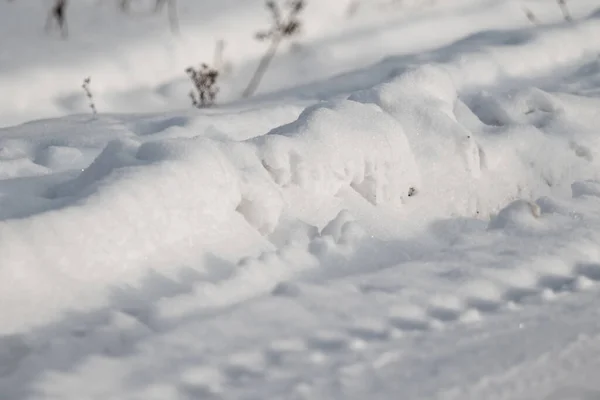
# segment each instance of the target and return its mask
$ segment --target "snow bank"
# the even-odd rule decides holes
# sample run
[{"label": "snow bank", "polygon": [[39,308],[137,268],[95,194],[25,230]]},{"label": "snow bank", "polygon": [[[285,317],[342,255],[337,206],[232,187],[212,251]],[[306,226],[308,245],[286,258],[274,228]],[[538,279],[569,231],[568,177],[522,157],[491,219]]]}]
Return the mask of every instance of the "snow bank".
[{"label": "snow bank", "polygon": [[[138,280],[145,272],[150,258],[160,257],[161,251],[171,252],[183,243],[194,243],[202,254],[211,248],[211,243],[234,240],[244,218],[251,227],[262,234],[268,234],[274,230],[286,207],[281,191],[292,185],[316,197],[333,197],[344,187],[352,188],[374,204],[401,203],[411,187],[418,186],[418,170],[400,125],[376,107],[348,101],[314,107],[305,111],[296,122],[277,129],[262,137],[244,142],[220,142],[204,138],[161,140],[144,143],[134,139],[120,139],[110,142],[94,161],[75,178],[49,188],[46,194],[59,208],[23,219],[0,222],[0,256],[3,260],[0,279],[8,285],[1,295],[11,311],[5,318],[2,330],[9,331],[19,326],[52,318],[51,310],[78,304],[88,306],[86,293],[93,287],[100,291],[107,285]],[[44,304],[39,304],[39,298],[48,298]]]},{"label": "snow bank", "polygon": [[[208,267],[202,258],[210,254],[243,269],[240,258],[278,247],[278,242],[293,236],[298,226],[327,226],[319,237],[309,237],[300,249],[291,251],[300,262],[289,270],[299,271],[336,260],[342,264],[347,254],[360,250],[368,230],[349,223],[342,212],[338,222],[330,224],[344,208],[365,221],[385,223],[392,238],[406,235],[403,226],[412,224],[421,229],[437,219],[457,215],[487,219],[508,204],[523,197],[527,201],[549,194],[570,194],[572,181],[600,179],[597,154],[600,148],[593,125],[581,125],[577,118],[584,112],[590,119],[598,105],[534,89],[515,90],[507,94],[466,98],[463,94],[475,85],[496,82],[502,77],[544,72],[584,56],[596,43],[583,39],[599,29],[597,21],[593,19],[568,27],[549,28],[536,40],[478,51],[463,60],[413,67],[388,82],[350,95],[348,99],[321,103],[306,108],[295,121],[276,128],[261,136],[259,132],[243,134],[249,140],[211,139],[196,136],[186,117],[163,119],[153,127],[134,123],[106,130],[106,138],[118,138],[107,143],[91,164],[81,172],[74,173],[89,151],[84,147],[109,141],[82,128],[96,124],[69,126],[50,140],[43,135],[55,128],[47,121],[15,129],[28,139],[9,140],[0,154],[0,162],[9,177],[29,178],[50,175],[39,195],[40,205],[23,209],[0,223],[0,301],[8,306],[1,332],[11,332],[53,319],[74,305],[83,308],[102,305],[112,285],[137,284],[149,270],[160,268],[161,274],[174,274],[183,264],[191,264],[198,271]],[[518,202],[491,219],[490,232],[512,227],[522,228],[536,224],[523,204]],[[278,269],[291,264],[278,254],[272,268],[252,280],[245,296],[257,293],[257,288],[270,289],[289,275]],[[555,52],[546,58],[523,57],[519,69],[511,69],[516,55]],[[552,41],[577,43],[565,51],[549,46]],[[335,253],[347,242],[353,242],[350,251]],[[227,293],[245,282],[243,273]],[[218,295],[202,301],[221,305]],[[247,112],[248,124],[253,124],[253,113]],[[54,173],[66,169],[59,179]],[[208,276],[208,287],[216,283]],[[115,121],[104,121],[106,128]]]},{"label": "snow bank", "polygon": [[[527,90],[478,106],[482,120],[459,98],[455,82],[444,67],[429,65],[412,70],[384,85],[352,95],[350,99],[310,106],[293,122],[274,129],[265,135],[239,142],[198,137],[146,141],[132,136],[110,141],[93,162],[74,178],[49,186],[45,195],[55,208],[21,219],[0,222],[0,257],[4,261],[0,270],[0,282],[7,282],[0,295],[10,314],[5,316],[5,333],[48,320],[67,307],[98,305],[109,285],[138,282],[152,266],[164,268],[166,259],[172,265],[161,272],[167,274],[188,258],[175,254],[194,248],[197,257],[213,252],[216,256],[235,261],[248,254],[250,248],[270,248],[282,225],[294,220],[309,221],[317,206],[355,193],[373,207],[393,210],[391,216],[399,221],[408,213],[424,216],[423,222],[454,214],[484,217],[517,198],[540,196],[556,190],[569,190],[574,177],[591,180],[599,175],[589,166],[597,161],[593,156],[600,148],[590,132],[580,131],[578,138],[564,134],[565,127],[571,120],[567,99],[548,101],[552,96],[538,90]],[[340,213],[341,222],[325,227],[320,237],[314,237],[292,252],[298,265],[282,274],[280,263],[248,288],[247,296],[260,288],[271,288],[294,271],[313,268],[331,257],[341,263],[345,255],[332,250],[350,240],[354,251],[360,248],[363,234]],[[497,215],[489,225],[493,229],[529,224],[524,208],[517,203]],[[545,123],[538,129],[533,124],[514,129],[525,121],[539,121],[531,107],[545,112]],[[27,150],[50,166],[56,149],[48,147],[46,152]],[[483,124],[489,115],[502,115],[507,127]],[[300,213],[301,201],[313,203]],[[207,304],[222,304],[216,300],[197,300]],[[513,109],[511,113],[498,114],[500,109]],[[239,282],[250,282],[241,274]],[[331,209],[339,213],[340,203]]]}]

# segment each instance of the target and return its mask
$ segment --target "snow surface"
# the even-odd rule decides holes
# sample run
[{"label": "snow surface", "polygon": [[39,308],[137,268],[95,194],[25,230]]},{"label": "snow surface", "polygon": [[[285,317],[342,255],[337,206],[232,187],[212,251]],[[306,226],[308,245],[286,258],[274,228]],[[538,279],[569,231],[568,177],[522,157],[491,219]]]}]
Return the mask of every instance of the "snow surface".
[{"label": "snow surface", "polygon": [[[594,0],[568,0],[575,22],[564,22],[557,3],[545,0],[310,1],[302,34],[280,51],[255,97],[242,100],[240,94],[265,46],[251,38],[269,20],[259,0],[180,0],[181,36],[172,36],[164,15],[118,15],[114,2],[93,0],[71,2],[68,41],[41,32],[48,4],[37,0],[0,2],[0,399],[455,399],[590,400],[600,398],[600,200],[600,11]],[[207,110],[191,109],[187,95],[190,85],[183,69],[211,58],[216,41],[227,42],[218,106]],[[88,75],[99,114],[92,117],[80,85]],[[522,7],[532,10],[541,22],[537,27],[528,22]]]}]

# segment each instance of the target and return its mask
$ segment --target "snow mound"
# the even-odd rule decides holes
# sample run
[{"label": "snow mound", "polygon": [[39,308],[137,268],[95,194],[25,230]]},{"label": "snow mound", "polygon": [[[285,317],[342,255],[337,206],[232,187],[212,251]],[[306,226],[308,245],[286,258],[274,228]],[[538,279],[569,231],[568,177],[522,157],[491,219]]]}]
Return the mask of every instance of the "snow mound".
[{"label": "snow mound", "polygon": [[40,150],[35,156],[35,163],[49,168],[54,171],[61,170],[67,170],[71,168],[76,167],[81,164],[83,160],[83,153],[78,149],[66,146],[49,146]]},{"label": "snow mound", "polygon": [[[7,318],[6,329],[35,321],[41,312],[51,319],[51,310],[67,307],[83,292],[94,305],[103,290],[116,282],[137,282],[152,265],[161,265],[165,260],[186,262],[193,252],[204,255],[212,252],[236,263],[255,248],[265,251],[286,241],[302,243],[301,250],[280,250],[302,261],[293,271],[301,271],[308,265],[338,265],[350,255],[358,260],[368,259],[376,252],[366,240],[367,230],[348,216],[345,201],[353,215],[373,214],[372,207],[390,212],[390,225],[412,212],[416,220],[429,221],[457,213],[485,218],[503,205],[522,198],[499,212],[490,222],[490,229],[534,228],[539,212],[528,199],[546,195],[553,189],[568,190],[574,179],[600,179],[589,167],[599,146],[592,131],[579,130],[578,136],[565,135],[565,127],[572,127],[571,100],[528,89],[471,108],[459,95],[456,81],[443,65],[423,65],[369,90],[356,92],[347,99],[309,106],[294,121],[247,140],[211,139],[186,132],[179,137],[166,138],[110,132],[108,142],[86,169],[47,181],[47,189],[29,201],[38,204],[29,217],[25,209],[18,212],[26,218],[0,222],[0,256],[7,262],[0,275],[12,283],[2,296],[23,310]],[[24,162],[47,170],[77,167],[88,152],[89,140],[65,138],[60,146],[32,139],[7,141],[5,162]],[[252,283],[247,292],[255,295],[257,288],[268,290],[288,275],[276,272],[283,262],[276,261],[272,270]],[[529,110],[523,107],[541,104],[540,112],[549,114],[547,123],[534,127],[534,121],[518,119]],[[505,109],[507,127],[487,126],[485,115]],[[44,308],[21,297],[33,291],[52,297]],[[63,277],[41,281],[30,277],[42,274]],[[217,294],[208,296],[203,302],[220,304]],[[585,193],[576,183],[572,193]],[[9,198],[3,204],[13,204],[17,199]],[[401,232],[396,225],[387,231]],[[92,136],[95,145],[100,136]]]},{"label": "snow mound", "polygon": [[489,229],[499,229],[515,227],[516,228],[527,228],[535,225],[541,216],[541,210],[539,205],[530,201],[522,200],[516,200],[501,210],[496,216],[492,218],[489,224]]},{"label": "snow mound", "polygon": [[[210,242],[224,220],[233,213],[240,200],[238,177],[233,166],[212,141],[201,139],[161,144],[170,156],[161,160],[142,163],[135,155],[145,153],[142,145],[136,150],[135,143],[112,142],[89,167],[73,180],[50,190],[57,196],[70,196],[71,202],[65,207],[32,216],[26,219],[5,221],[0,224],[0,253],[5,262],[0,274],[5,282],[11,282],[2,295],[7,302],[16,302],[3,327],[10,330],[18,320],[33,322],[41,315],[57,307],[63,307],[80,295],[82,304],[86,297],[81,295],[90,285],[99,287],[125,280],[138,279],[143,272],[138,266],[148,263],[148,256],[194,237],[202,237],[205,243]],[[42,306],[35,300],[35,296],[46,296],[52,300]],[[37,280],[36,276],[56,277]]]},{"label": "snow mound", "polygon": [[276,129],[257,140],[260,155],[265,167],[279,186],[298,185],[304,190],[327,196],[334,196],[342,187],[350,186],[370,202],[374,204],[391,203],[398,203],[407,197],[410,187],[420,187],[419,172],[403,129],[402,125],[376,107],[351,101],[342,102],[326,105],[319,105],[306,109],[295,122]]},{"label": "snow mound", "polygon": [[[244,222],[261,235],[272,233],[289,206],[283,193],[293,186],[309,197],[334,198],[342,188],[352,189],[373,204],[388,203],[397,207],[407,198],[411,187],[419,187],[419,172],[401,125],[377,107],[349,101],[309,107],[295,122],[276,129],[264,136],[243,142],[219,141],[204,138],[155,140],[145,143],[133,137],[110,141],[91,164],[75,177],[50,187],[45,194],[57,208],[24,219],[4,221],[0,225],[0,254],[7,264],[0,273],[12,287],[3,293],[7,301],[19,302],[19,311],[7,317],[6,329],[18,325],[18,321],[34,321],[40,311],[39,304],[24,299],[18,293],[62,293],[47,304],[48,308],[60,308],[73,303],[72,297],[90,285],[100,287],[123,281],[135,282],[146,269],[149,255],[172,250],[192,241],[197,247],[235,237]],[[361,238],[362,232],[343,217],[340,221],[326,228],[323,235],[330,237],[336,242],[353,243]],[[55,153],[66,153],[69,158],[77,159],[77,151],[49,148],[38,154],[39,161],[51,166]],[[46,265],[44,274],[63,276],[63,280],[50,279],[43,282],[33,278]],[[77,282],[78,289],[69,292],[67,282]]]}]

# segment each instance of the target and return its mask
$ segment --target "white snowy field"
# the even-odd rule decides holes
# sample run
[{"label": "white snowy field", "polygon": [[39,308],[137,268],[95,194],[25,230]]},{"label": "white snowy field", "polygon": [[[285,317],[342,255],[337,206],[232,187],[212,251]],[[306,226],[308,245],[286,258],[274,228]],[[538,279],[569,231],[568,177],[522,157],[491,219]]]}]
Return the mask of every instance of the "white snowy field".
[{"label": "white snowy field", "polygon": [[[362,0],[312,0],[303,14],[303,32],[280,50],[255,96],[242,100],[240,95],[267,44],[253,41],[253,33],[268,26],[268,15],[260,0],[179,0],[181,34],[172,35],[165,15],[144,15],[142,3],[130,17],[117,13],[114,0],[77,0],[68,9],[69,38],[42,31],[49,0],[14,0],[0,5],[0,400],[51,399],[297,399],[590,400],[600,398],[600,180],[600,4],[595,0],[566,0],[574,22],[566,22],[555,0]],[[225,40],[224,61],[230,66],[221,79],[217,106],[199,111],[191,107],[185,67],[211,61],[216,41]],[[81,84],[89,75],[98,115],[91,115]],[[523,8],[533,11],[539,24],[529,22]]]}]

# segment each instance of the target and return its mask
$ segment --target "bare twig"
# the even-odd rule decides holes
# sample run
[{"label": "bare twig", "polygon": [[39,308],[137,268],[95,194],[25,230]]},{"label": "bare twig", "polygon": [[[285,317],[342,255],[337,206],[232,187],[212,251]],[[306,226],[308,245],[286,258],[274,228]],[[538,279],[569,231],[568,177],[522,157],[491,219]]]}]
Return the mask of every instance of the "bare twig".
[{"label": "bare twig", "polygon": [[206,64],[202,64],[200,68],[197,70],[192,67],[187,67],[186,72],[192,81],[195,91],[193,89],[189,95],[192,101],[192,105],[197,108],[207,108],[213,105],[219,89],[216,85],[219,73],[216,69],[210,67]]},{"label": "bare twig", "polygon": [[565,20],[569,22],[573,22],[571,21],[573,20],[566,2],[566,0],[557,0],[557,2],[563,14]]},{"label": "bare twig", "polygon": [[534,25],[539,25],[539,21],[533,11],[528,8],[524,7],[523,6],[523,10],[528,20]]},{"label": "bare twig", "polygon": [[94,102],[93,95],[90,88],[91,78],[92,77],[85,78],[82,87],[89,101],[89,106],[92,111],[92,114],[95,118],[97,114],[97,110]]},{"label": "bare twig", "polygon": [[269,48],[260,61],[256,70],[248,85],[241,95],[244,97],[249,97],[255,92],[267,69],[277,52],[278,48],[282,41],[295,35],[300,31],[301,23],[298,18],[299,14],[305,7],[305,0],[292,0],[288,2],[288,8],[286,18],[283,17],[280,6],[273,0],[267,0],[266,6],[272,16],[272,27],[265,31],[261,31],[256,34],[256,39],[261,41],[270,40]]},{"label": "bare twig", "polygon": [[68,31],[66,19],[67,0],[55,0],[54,4],[49,11],[46,22],[45,29],[46,31],[50,31],[55,21],[59,29],[63,38],[66,38],[68,35]]}]

